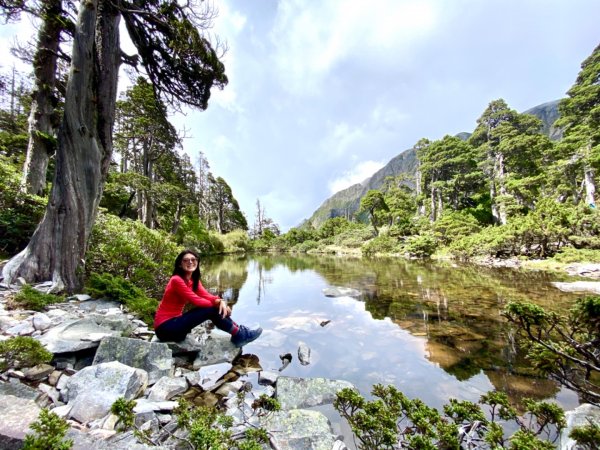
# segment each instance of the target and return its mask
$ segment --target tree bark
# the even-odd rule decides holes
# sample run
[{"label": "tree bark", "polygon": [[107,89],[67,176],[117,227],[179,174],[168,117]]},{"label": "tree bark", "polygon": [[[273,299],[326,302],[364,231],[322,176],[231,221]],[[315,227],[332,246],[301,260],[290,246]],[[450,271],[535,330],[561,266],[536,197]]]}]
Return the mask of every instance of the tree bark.
[{"label": "tree bark", "polygon": [[35,83],[29,119],[29,138],[22,182],[22,189],[29,194],[42,195],[46,184],[46,175],[50,156],[55,152],[56,143],[54,135],[57,122],[55,115],[55,109],[56,99],[54,95],[56,80],[57,63],[60,38],[62,27],[59,20],[62,9],[62,0],[49,0],[42,2],[41,14],[43,21],[38,33],[38,41],[33,63],[34,69]]},{"label": "tree bark", "polygon": [[59,132],[54,181],[45,215],[26,248],[7,263],[3,271],[4,279],[11,282],[20,276],[31,282],[53,280],[52,291],[77,292],[82,286],[81,267],[101,196],[112,153],[112,131],[114,120],[120,50],[118,28],[120,16],[109,0],[89,0],[81,3],[74,39],[72,61],[66,92],[64,118]]}]

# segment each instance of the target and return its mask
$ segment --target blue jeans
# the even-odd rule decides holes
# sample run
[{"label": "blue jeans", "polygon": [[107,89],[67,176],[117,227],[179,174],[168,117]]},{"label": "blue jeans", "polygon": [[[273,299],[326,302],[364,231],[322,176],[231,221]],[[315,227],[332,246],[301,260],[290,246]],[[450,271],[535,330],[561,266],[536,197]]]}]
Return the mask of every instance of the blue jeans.
[{"label": "blue jeans", "polygon": [[195,308],[185,313],[181,316],[172,318],[159,325],[155,330],[156,336],[162,341],[173,341],[178,342],[184,340],[189,332],[195,327],[204,322],[210,320],[218,328],[230,334],[238,325],[229,317],[222,318],[217,307],[210,307],[208,308]]}]

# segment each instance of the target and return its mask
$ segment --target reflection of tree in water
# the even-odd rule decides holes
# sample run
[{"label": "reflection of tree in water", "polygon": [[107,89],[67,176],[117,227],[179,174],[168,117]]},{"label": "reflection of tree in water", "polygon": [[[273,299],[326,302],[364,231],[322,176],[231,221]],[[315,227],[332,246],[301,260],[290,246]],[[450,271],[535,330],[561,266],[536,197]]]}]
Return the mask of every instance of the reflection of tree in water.
[{"label": "reflection of tree in water", "polygon": [[[330,285],[358,289],[363,294],[356,300],[365,302],[365,307],[374,319],[390,318],[395,324],[415,335],[427,339],[426,348],[430,360],[460,380],[466,380],[484,371],[492,383],[516,399],[524,396],[545,398],[557,389],[555,383],[532,378],[528,364],[515,346],[510,325],[502,318],[501,311],[509,300],[531,301],[549,310],[565,309],[574,297],[561,293],[549,285],[550,278],[547,274],[488,268],[396,259],[368,259],[303,255],[254,256],[250,261],[258,275],[257,302],[264,296],[265,285],[271,282],[269,274],[276,266],[284,266],[292,272],[307,270],[318,272]],[[240,289],[247,279],[248,260],[244,258],[227,258],[205,263],[207,276],[214,277],[208,286],[218,286],[224,289],[231,289],[232,301],[237,301]]]},{"label": "reflection of tree in water", "polygon": [[269,258],[269,265],[283,264],[293,271],[310,269],[319,273],[333,286],[350,287],[361,291],[366,310],[376,319],[388,318],[413,335],[427,338],[428,359],[460,380],[466,380],[484,371],[495,386],[504,390],[515,399],[525,396],[545,398],[556,391],[557,386],[554,382],[532,378],[530,367],[516,347],[509,324],[502,318],[501,312],[507,303],[514,300],[531,301],[551,310],[563,308],[570,297],[550,287],[548,274],[478,267],[397,259],[368,259],[304,255]]},{"label": "reflection of tree in water", "polygon": [[247,266],[249,261],[244,257],[235,258],[231,257],[226,258],[222,257],[207,258],[202,260],[202,282],[205,287],[214,294],[226,299],[229,304],[233,305],[238,301],[240,291],[247,280],[248,274]]}]

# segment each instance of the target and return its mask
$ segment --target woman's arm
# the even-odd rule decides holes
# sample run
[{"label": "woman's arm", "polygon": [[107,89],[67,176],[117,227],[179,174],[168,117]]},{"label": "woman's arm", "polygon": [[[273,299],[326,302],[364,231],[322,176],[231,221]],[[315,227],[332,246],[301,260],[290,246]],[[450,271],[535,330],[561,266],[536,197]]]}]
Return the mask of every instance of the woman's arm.
[{"label": "woman's arm", "polygon": [[199,283],[197,291],[195,292],[188,286],[182,278],[178,276],[174,276],[172,280],[173,294],[182,299],[199,307],[212,307],[217,305],[216,300],[220,298],[211,294],[202,287],[200,283]]}]

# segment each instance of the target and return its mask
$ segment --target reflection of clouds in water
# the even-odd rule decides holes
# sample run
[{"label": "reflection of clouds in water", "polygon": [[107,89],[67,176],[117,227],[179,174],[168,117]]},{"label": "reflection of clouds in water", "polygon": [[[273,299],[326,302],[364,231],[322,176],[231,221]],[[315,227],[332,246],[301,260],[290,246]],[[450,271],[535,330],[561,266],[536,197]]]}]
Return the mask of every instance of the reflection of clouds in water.
[{"label": "reflection of clouds in water", "polygon": [[283,317],[273,317],[270,321],[274,324],[273,328],[277,330],[291,329],[309,331],[316,329],[321,328],[320,323],[325,319],[324,315],[306,311],[293,311],[289,316]]},{"label": "reflection of clouds in water", "polygon": [[390,373],[369,372],[365,374],[366,379],[369,383],[373,384],[378,384],[389,385],[397,383],[397,378],[394,374]]}]

